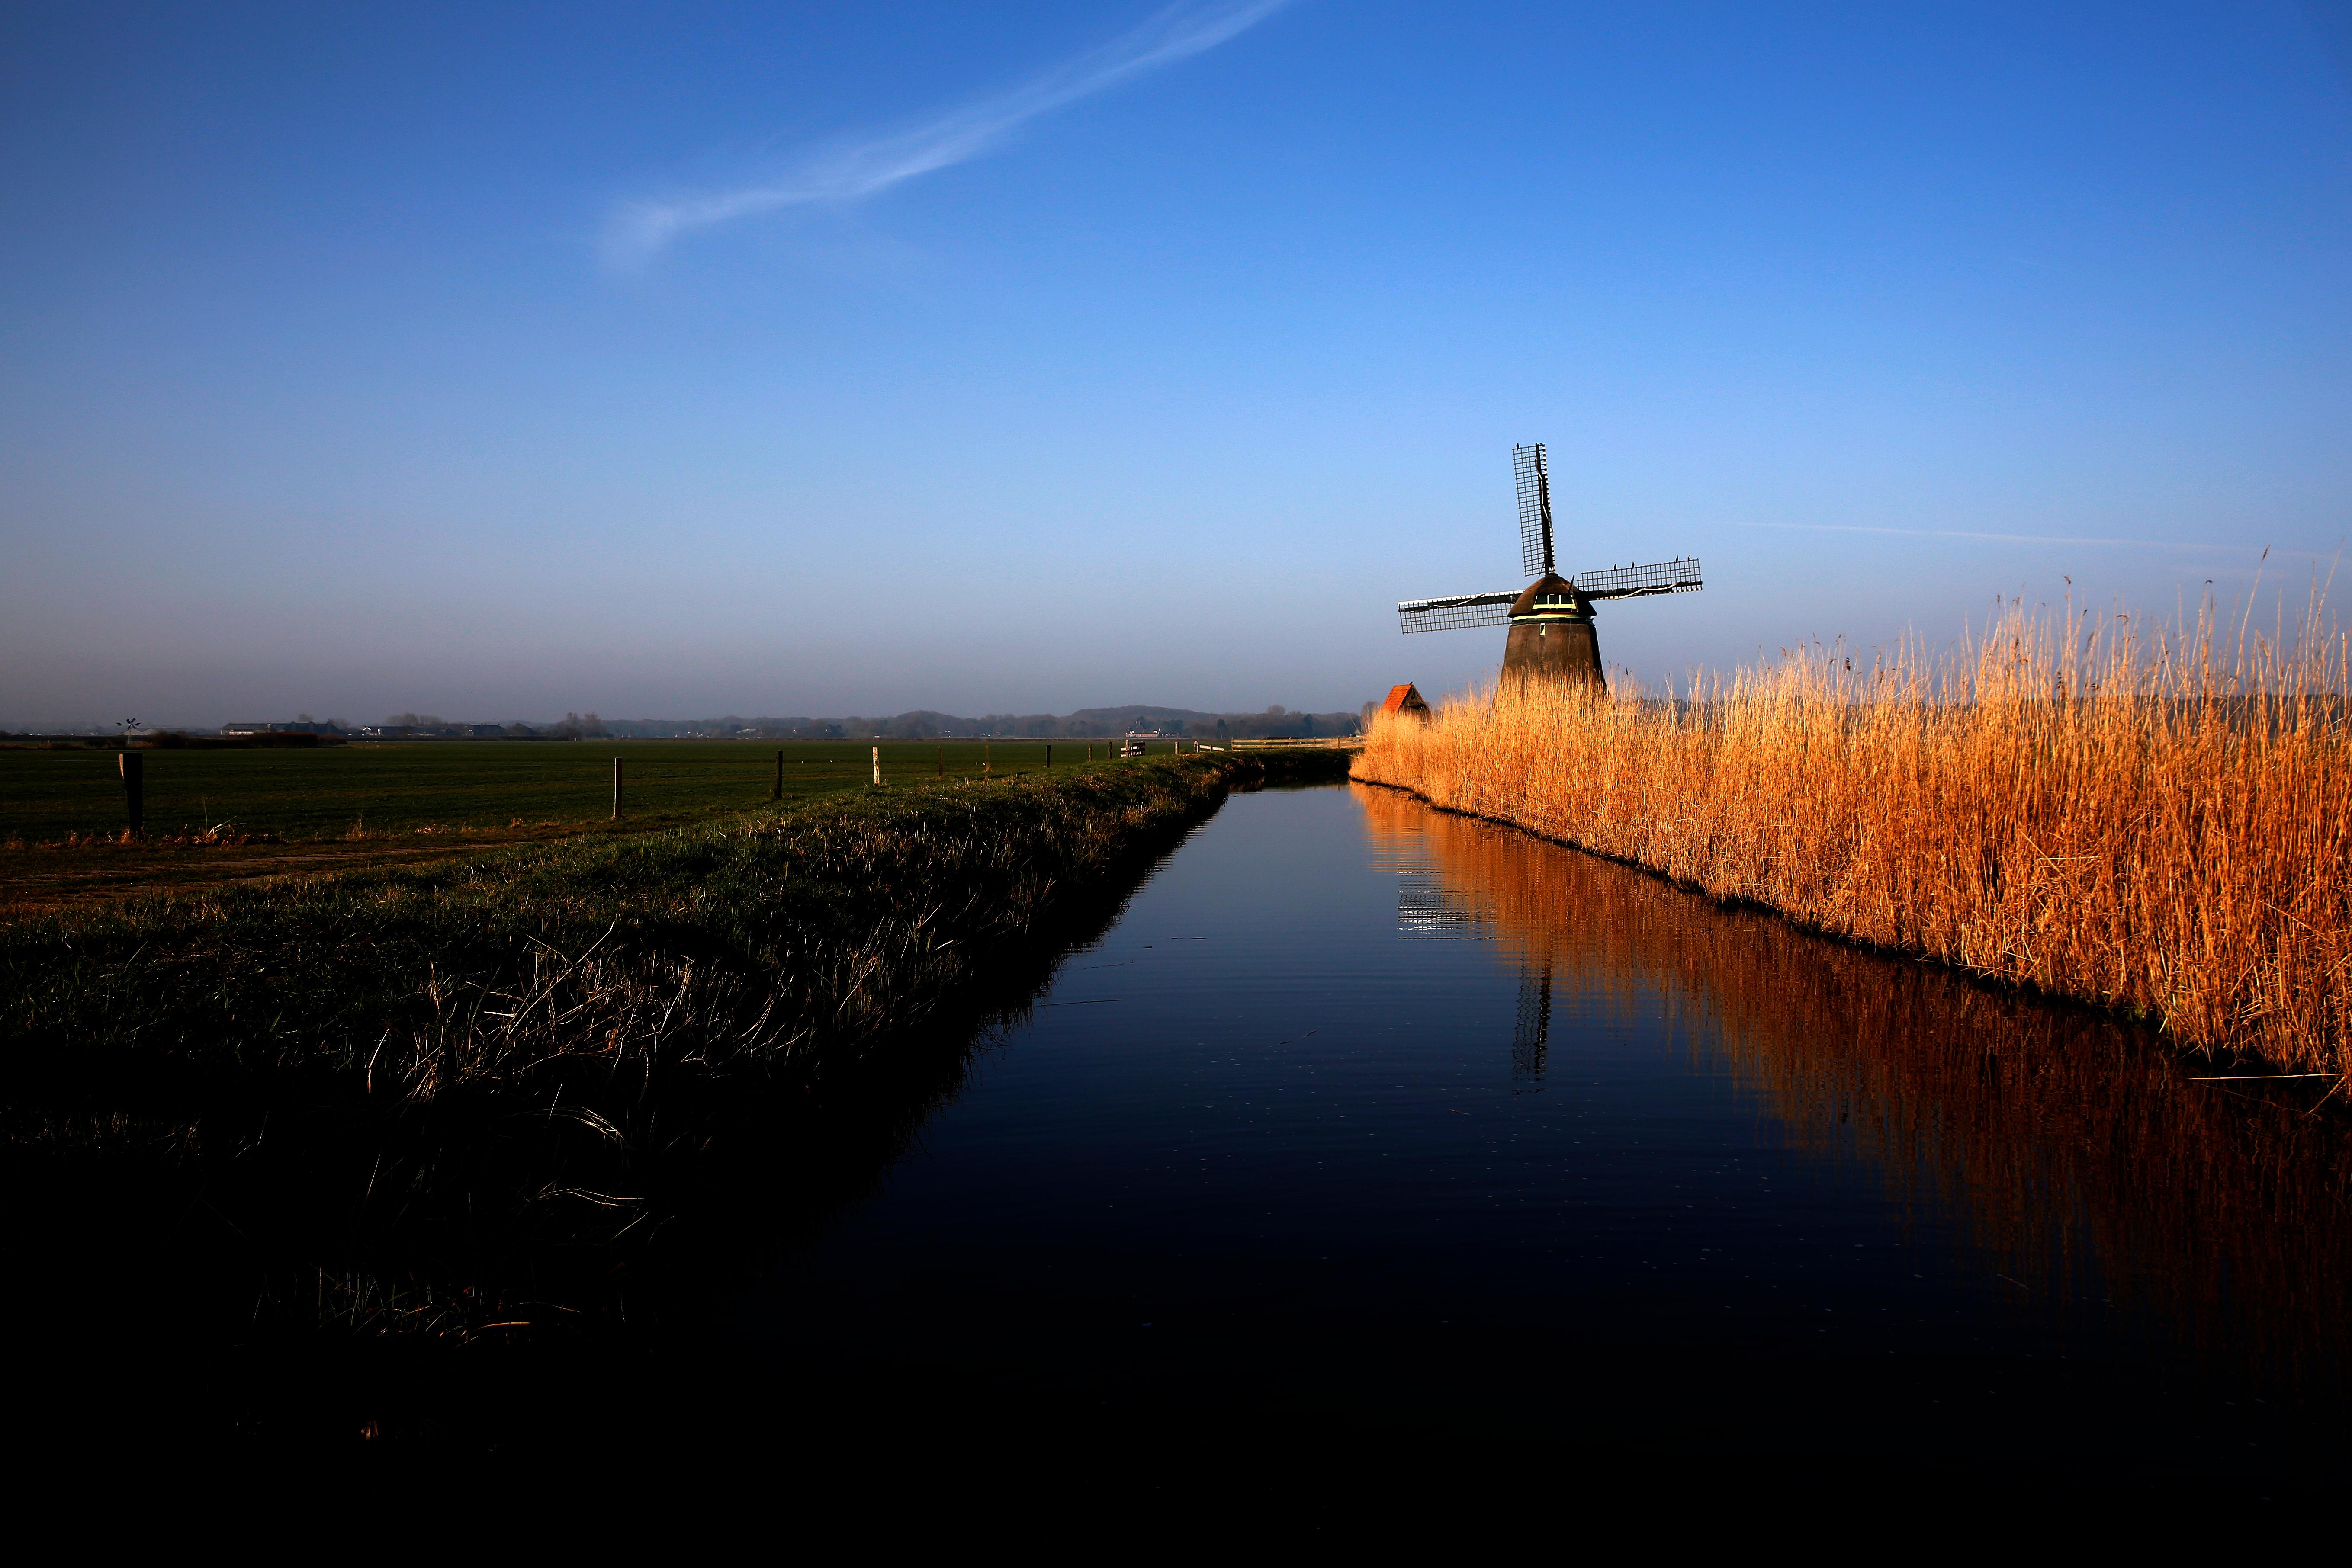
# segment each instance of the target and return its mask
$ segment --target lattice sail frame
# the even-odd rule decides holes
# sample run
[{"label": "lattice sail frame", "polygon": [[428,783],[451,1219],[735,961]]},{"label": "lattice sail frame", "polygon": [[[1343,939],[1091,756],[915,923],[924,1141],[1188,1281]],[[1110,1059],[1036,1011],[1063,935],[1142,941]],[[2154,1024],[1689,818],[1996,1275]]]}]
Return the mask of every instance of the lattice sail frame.
[{"label": "lattice sail frame", "polygon": [[1401,602],[1398,607],[1402,629],[1407,633],[1507,624],[1508,607],[1518,596],[1514,591]]},{"label": "lattice sail frame", "polygon": [[1692,557],[1659,563],[1598,569],[1577,573],[1572,580],[1588,599],[1596,600],[1698,591],[1703,588],[1698,559]]},{"label": "lattice sail frame", "polygon": [[1532,580],[1553,571],[1553,528],[1545,445],[1541,442],[1514,446],[1515,480],[1522,531],[1523,575]]},{"label": "lattice sail frame", "polygon": [[[1699,591],[1704,588],[1699,559],[1691,556],[1666,562],[1598,569],[1576,574],[1571,580],[1592,601]],[[1409,633],[1507,624],[1509,608],[1519,595],[1515,591],[1399,602],[1398,609],[1402,632]]]}]

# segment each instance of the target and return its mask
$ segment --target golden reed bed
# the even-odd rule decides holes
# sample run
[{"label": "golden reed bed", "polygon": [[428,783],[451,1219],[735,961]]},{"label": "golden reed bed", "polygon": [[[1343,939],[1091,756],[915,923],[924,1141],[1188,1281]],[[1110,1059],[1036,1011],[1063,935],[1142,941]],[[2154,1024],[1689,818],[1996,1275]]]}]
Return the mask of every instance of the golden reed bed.
[{"label": "golden reed bed", "polygon": [[1836,935],[2147,1016],[2187,1044],[2257,1050],[2294,1071],[2344,1072],[2352,1022],[2352,755],[2347,737],[2347,641],[2324,632],[2315,601],[2301,638],[2262,637],[2213,622],[2151,634],[2124,618],[2011,612],[1985,637],[1940,658],[1908,646],[1873,663],[1819,647],[1699,684],[1681,701],[1517,684],[1444,702],[1432,721],[1376,720],[1353,776],[1644,866],[1722,898],[1752,901]]},{"label": "golden reed bed", "polygon": [[1820,1160],[1856,1159],[1877,1173],[1891,1198],[1923,1220],[1940,1212],[2032,1300],[2134,1304],[2201,1360],[2240,1360],[2294,1381],[2343,1378],[2348,1370],[2344,1303],[2352,1300],[2352,1174],[2338,1127],[2305,1113],[2327,1085],[2205,1084],[2138,1050],[2123,1024],[2065,1016],[1939,971],[1802,937],[1789,923],[1755,911],[1717,914],[1662,883],[1482,822],[1425,811],[1391,791],[1363,787],[1366,836],[1393,861],[1412,862],[1433,882],[1449,913],[1496,937],[1497,963],[1552,981],[1554,1071],[1572,1084],[1591,1075],[1577,1056],[1596,1026],[1669,1033],[1704,1072],[1722,1071],[1756,1096],[1792,1145]]}]

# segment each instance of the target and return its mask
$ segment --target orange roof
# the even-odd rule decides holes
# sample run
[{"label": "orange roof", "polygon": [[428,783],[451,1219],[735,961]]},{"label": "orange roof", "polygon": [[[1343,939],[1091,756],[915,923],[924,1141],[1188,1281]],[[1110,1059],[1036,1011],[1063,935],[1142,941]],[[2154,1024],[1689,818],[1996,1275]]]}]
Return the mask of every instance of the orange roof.
[{"label": "orange roof", "polygon": [[1408,682],[1392,686],[1381,708],[1382,713],[1427,711],[1428,706],[1412,683]]}]

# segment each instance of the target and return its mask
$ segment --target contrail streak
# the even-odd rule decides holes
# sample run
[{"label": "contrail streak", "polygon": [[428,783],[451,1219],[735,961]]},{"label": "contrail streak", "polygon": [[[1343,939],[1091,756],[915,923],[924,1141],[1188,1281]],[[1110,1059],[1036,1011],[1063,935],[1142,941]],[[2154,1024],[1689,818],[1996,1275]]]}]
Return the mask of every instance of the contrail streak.
[{"label": "contrail streak", "polygon": [[619,266],[642,265],[683,233],[794,205],[856,201],[911,178],[969,161],[997,146],[1027,121],[1214,47],[1255,26],[1288,4],[1290,0],[1227,0],[1224,4],[1171,5],[1113,41],[1051,69],[1003,94],[940,114],[911,129],[808,154],[791,173],[772,182],[663,201],[632,201],[616,205],[605,227],[607,258]]},{"label": "contrail streak", "polygon": [[2246,546],[2130,538],[2049,536],[2011,533],[1836,525],[1753,523],[1740,522],[1732,526],[1752,528],[1811,531],[1828,531],[1913,537],[1932,537],[2036,544],[2108,546],[2224,552],[2250,548]]}]

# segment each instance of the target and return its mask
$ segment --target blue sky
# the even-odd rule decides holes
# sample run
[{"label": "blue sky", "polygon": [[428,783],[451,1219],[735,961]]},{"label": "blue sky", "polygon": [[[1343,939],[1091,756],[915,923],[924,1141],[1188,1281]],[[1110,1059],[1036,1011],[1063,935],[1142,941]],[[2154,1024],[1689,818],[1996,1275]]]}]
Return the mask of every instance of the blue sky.
[{"label": "blue sky", "polygon": [[1401,678],[1454,690],[1499,660],[1500,632],[1398,636],[1396,599],[1517,586],[1510,444],[1549,444],[1567,565],[1701,554],[1706,594],[1603,610],[1603,652],[1648,680],[1812,637],[1952,639],[2005,593],[2171,608],[2285,580],[2298,595],[2352,536],[2352,16],[2346,5],[1877,7],[1477,5],[1301,0],[1289,5],[457,6],[9,7],[0,30],[0,725],[436,712],[454,717],[1049,710],[1112,703],[1349,708]]}]

